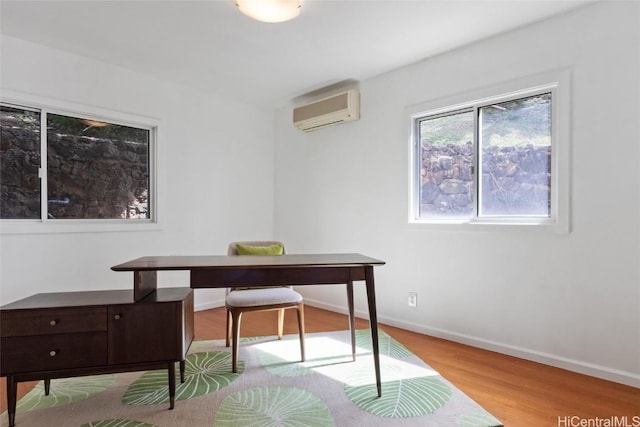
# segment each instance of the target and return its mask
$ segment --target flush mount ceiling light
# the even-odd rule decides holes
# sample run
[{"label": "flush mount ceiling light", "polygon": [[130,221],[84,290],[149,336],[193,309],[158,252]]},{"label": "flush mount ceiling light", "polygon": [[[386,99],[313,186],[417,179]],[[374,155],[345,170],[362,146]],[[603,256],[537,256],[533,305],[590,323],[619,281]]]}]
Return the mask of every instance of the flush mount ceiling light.
[{"label": "flush mount ceiling light", "polygon": [[250,17],[259,21],[272,23],[283,22],[294,18],[299,15],[301,6],[301,0],[236,0],[236,4],[242,13]]}]

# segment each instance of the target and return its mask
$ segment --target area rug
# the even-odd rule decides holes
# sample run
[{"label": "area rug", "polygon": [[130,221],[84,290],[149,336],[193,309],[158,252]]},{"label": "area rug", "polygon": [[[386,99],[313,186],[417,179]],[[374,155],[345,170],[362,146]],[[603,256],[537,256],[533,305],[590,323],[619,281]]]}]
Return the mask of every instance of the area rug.
[{"label": "area rug", "polygon": [[[300,350],[297,335],[287,336],[281,341],[273,337],[243,339],[240,348],[240,358],[237,375],[232,373],[230,351],[221,340],[193,342],[186,363],[185,382],[177,385],[175,410],[169,410],[167,376],[164,370],[52,380],[49,396],[44,396],[42,382],[18,402],[16,421],[18,427],[44,426],[105,427],[162,427],[319,426],[371,427],[414,426],[501,426],[499,421],[386,333],[380,331],[382,398],[377,396],[369,330],[358,330],[357,335],[357,358],[352,362],[349,331],[332,332],[306,335],[306,362],[299,362]],[[2,416],[2,426],[8,425],[5,412]]]}]

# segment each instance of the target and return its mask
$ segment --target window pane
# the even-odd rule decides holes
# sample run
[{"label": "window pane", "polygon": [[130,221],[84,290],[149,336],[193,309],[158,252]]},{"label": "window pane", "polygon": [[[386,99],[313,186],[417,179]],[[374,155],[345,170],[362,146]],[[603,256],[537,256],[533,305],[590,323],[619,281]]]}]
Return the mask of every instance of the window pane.
[{"label": "window pane", "polygon": [[40,164],[40,113],[7,106],[0,106],[0,195],[0,219],[41,219],[41,208],[40,195],[41,189],[38,171]]},{"label": "window pane", "polygon": [[473,188],[473,180],[471,170],[474,155],[473,144],[473,133],[474,126],[473,111],[466,111],[443,116],[423,119],[419,123],[419,128],[421,145],[420,172],[420,190],[419,217],[425,219],[442,219],[471,218],[474,212],[472,192]]},{"label": "window pane", "polygon": [[117,125],[109,123],[52,114],[47,114],[48,173],[48,212],[50,218],[61,219],[127,219],[150,218],[149,205],[149,174],[150,130]]},{"label": "window pane", "polygon": [[551,93],[539,95],[486,106],[479,109],[480,127],[480,162],[481,166],[479,216],[525,216],[550,217],[551,207]]}]

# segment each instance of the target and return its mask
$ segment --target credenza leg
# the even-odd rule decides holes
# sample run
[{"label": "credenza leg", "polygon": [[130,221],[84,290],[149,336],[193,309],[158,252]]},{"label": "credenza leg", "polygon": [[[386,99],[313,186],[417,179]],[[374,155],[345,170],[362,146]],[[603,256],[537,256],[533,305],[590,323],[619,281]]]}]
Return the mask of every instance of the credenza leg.
[{"label": "credenza leg", "polygon": [[346,284],[348,304],[349,316],[349,325],[351,337],[352,355],[353,362],[356,360],[356,351],[355,328],[354,303],[353,282],[349,282]]},{"label": "credenza leg", "polygon": [[17,382],[14,376],[10,375],[7,378],[7,397],[8,413],[9,427],[14,427],[15,425],[16,406],[17,394]]},{"label": "credenza leg", "polygon": [[180,379],[181,383],[184,383],[185,381],[185,360],[181,360],[179,363],[180,369]]},{"label": "credenza leg", "polygon": [[175,380],[176,382],[175,373],[175,362],[168,362],[168,381],[170,401],[170,410],[174,409],[175,403],[175,393],[176,387]]},{"label": "credenza leg", "polygon": [[50,389],[51,379],[47,378],[46,378],[43,380],[44,384],[44,391],[46,396],[48,396],[50,393]]}]

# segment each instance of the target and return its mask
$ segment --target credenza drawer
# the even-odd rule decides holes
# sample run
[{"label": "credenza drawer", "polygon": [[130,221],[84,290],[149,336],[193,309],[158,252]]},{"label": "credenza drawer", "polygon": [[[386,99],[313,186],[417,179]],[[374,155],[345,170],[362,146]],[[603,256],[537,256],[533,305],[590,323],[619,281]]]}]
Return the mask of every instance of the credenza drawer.
[{"label": "credenza drawer", "polygon": [[105,365],[107,361],[107,332],[93,332],[87,333],[31,336],[4,338],[0,350],[0,369],[2,377],[8,374],[26,372],[34,372],[59,369],[88,367]]},{"label": "credenza drawer", "polygon": [[40,309],[34,310],[12,310],[0,312],[0,322],[1,326],[0,333],[2,337],[14,337],[34,335],[59,334],[98,331],[107,331],[107,312],[106,307],[74,307],[70,308]]}]

